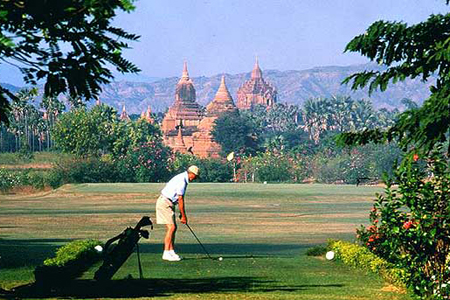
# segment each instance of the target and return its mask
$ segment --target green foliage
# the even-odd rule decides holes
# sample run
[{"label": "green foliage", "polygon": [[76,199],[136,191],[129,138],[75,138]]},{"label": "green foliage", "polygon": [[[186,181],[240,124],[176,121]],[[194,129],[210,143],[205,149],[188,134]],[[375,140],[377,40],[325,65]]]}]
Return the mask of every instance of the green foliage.
[{"label": "green foliage", "polygon": [[379,274],[383,278],[389,282],[403,287],[406,276],[405,271],[399,268],[397,268],[392,264],[370,252],[367,248],[351,243],[343,241],[330,241],[327,248],[335,252],[335,259],[341,261],[347,265],[364,270]]},{"label": "green foliage", "polygon": [[6,193],[12,189],[17,188],[30,186],[37,190],[41,190],[49,186],[53,188],[57,188],[63,183],[62,179],[55,181],[54,175],[55,171],[38,171],[31,169],[16,170],[12,170],[0,169],[0,192]]},{"label": "green foliage", "polygon": [[376,111],[373,107],[372,103],[366,100],[354,100],[349,97],[338,96],[329,98],[308,99],[305,103],[303,109],[302,121],[303,121],[302,127],[309,135],[310,139],[317,144],[322,140],[324,135],[326,135],[330,132],[338,133],[350,131],[358,131],[372,129],[378,126],[384,128],[392,125],[392,120],[397,112],[396,110],[392,111],[382,110]]},{"label": "green foliage", "polygon": [[[125,40],[135,41],[140,37],[126,32],[122,29],[112,26],[111,21],[116,15],[117,10],[129,12],[133,9],[132,0],[88,1],[36,0],[32,1],[0,1],[0,55],[4,61],[20,64],[20,69],[24,75],[24,79],[28,84],[35,85],[38,80],[45,79],[44,96],[57,96],[62,93],[67,93],[72,100],[81,98],[90,99],[99,95],[101,89],[100,85],[109,83],[113,77],[111,71],[106,68],[108,64],[123,73],[140,71],[137,67],[122,57],[122,50],[129,47]],[[0,113],[2,122],[7,121],[5,112],[9,109],[7,97],[11,99],[15,98],[7,89],[1,88],[0,93]]]},{"label": "green foliage", "polygon": [[353,81],[352,89],[362,88],[368,85],[370,93],[377,89],[385,90],[390,82],[395,83],[406,79],[419,77],[425,81],[433,74],[437,75],[437,81],[430,89],[431,95],[420,108],[413,108],[402,113],[396,123],[388,130],[373,129],[357,133],[346,133],[341,136],[340,142],[347,144],[362,144],[372,141],[390,141],[396,138],[404,149],[411,145],[420,148],[427,153],[433,150],[434,146],[449,139],[450,117],[450,71],[449,54],[450,14],[443,15],[439,14],[431,16],[425,21],[409,27],[406,23],[378,21],[372,24],[365,33],[354,38],[346,47],[346,51],[357,52],[380,64],[389,67],[384,71],[366,71],[352,75],[344,80],[344,84]]},{"label": "green foliage", "polygon": [[102,245],[101,242],[93,240],[80,240],[71,242],[57,250],[54,258],[45,259],[43,266],[39,266],[34,270],[36,281],[37,283],[52,285],[67,284],[67,281],[72,280],[82,275],[91,266],[100,259],[100,254],[93,248],[98,245]]},{"label": "green foliage", "polygon": [[98,258],[98,252],[93,248],[98,245],[102,245],[101,241],[89,240],[80,240],[71,242],[64,246],[58,249],[54,258],[49,258],[44,261],[44,266],[63,266],[68,264],[69,262],[79,260],[85,260],[83,259],[91,260],[90,256],[91,257]]},{"label": "green foliage", "polygon": [[112,149],[115,138],[114,128],[114,124],[119,122],[116,111],[111,107],[104,105],[96,105],[90,111],[83,108],[73,110],[62,115],[58,120],[52,132],[56,146],[64,152],[74,154],[80,156],[86,156],[90,155],[99,156],[105,153],[109,153]]},{"label": "green foliage", "polygon": [[114,122],[113,124],[114,138],[112,150],[113,157],[118,157],[121,155],[125,155],[129,149],[135,148],[141,145],[154,140],[161,140],[161,132],[158,126],[150,123],[143,119],[137,119],[139,120],[128,122]]},{"label": "green foliage", "polygon": [[288,156],[267,151],[254,157],[253,161],[257,166],[257,180],[261,182],[267,181],[268,182],[278,182],[289,181],[292,175],[290,174],[292,163]]},{"label": "green foliage", "polygon": [[324,256],[328,249],[326,246],[314,246],[316,247],[312,247],[307,250],[306,253],[307,256]]},{"label": "green foliage", "polygon": [[182,172],[187,170],[190,165],[197,165],[199,168],[201,173],[199,178],[195,181],[202,182],[230,182],[233,177],[233,172],[232,167],[230,163],[223,159],[207,158],[198,158],[198,157],[186,154],[182,154],[178,153],[175,153],[171,164],[172,166],[171,174],[175,175]]},{"label": "green foliage", "polygon": [[62,164],[55,166],[50,172],[48,178],[49,186],[56,187],[66,183],[89,183],[112,182],[120,181],[120,177],[119,172],[116,167],[112,162],[103,160],[95,157],[88,158],[77,158],[66,161]]},{"label": "green foliage", "polygon": [[169,167],[168,163],[171,156],[171,149],[163,145],[161,139],[155,139],[135,147],[130,147],[125,155],[120,156],[119,158],[115,160],[121,178],[126,182],[163,182],[169,177]]},{"label": "green foliage", "polygon": [[359,230],[360,240],[367,245],[370,250],[382,256],[399,267],[406,270],[410,276],[406,282],[409,288],[422,299],[434,298],[432,299],[447,299],[450,294],[450,271],[449,267],[450,247],[450,187],[450,162],[440,151],[435,151],[427,159],[427,165],[425,169],[421,167],[421,159],[416,155],[411,155],[400,167],[396,172],[395,180],[399,187],[394,187],[388,181],[385,193],[377,196],[371,215],[371,227]]},{"label": "green foliage", "polygon": [[244,115],[239,113],[239,111],[233,111],[231,112],[227,112],[223,114],[216,120],[212,133],[215,141],[221,145],[222,149],[222,153],[225,157],[229,152],[243,153],[247,154],[251,153],[255,153],[258,147],[258,135],[257,128],[253,122],[249,118]]},{"label": "green foliage", "polygon": [[401,160],[403,154],[399,148],[394,144],[382,145],[375,145],[371,144],[363,146],[340,150],[324,149],[314,155],[310,161],[309,166],[311,174],[318,182],[329,183],[342,182],[352,184],[360,182],[374,181],[381,180],[384,175],[392,178],[397,162]]},{"label": "green foliage", "polygon": [[21,180],[20,176],[19,176],[13,172],[4,169],[0,169],[0,190],[3,194],[7,192],[13,188],[20,185],[21,184]]}]

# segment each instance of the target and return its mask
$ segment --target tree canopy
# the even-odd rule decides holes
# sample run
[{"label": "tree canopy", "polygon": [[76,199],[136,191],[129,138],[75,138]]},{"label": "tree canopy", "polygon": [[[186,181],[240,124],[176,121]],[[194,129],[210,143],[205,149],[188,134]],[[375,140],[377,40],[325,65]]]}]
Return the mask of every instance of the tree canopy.
[{"label": "tree canopy", "polygon": [[244,116],[237,111],[223,113],[216,121],[212,133],[214,140],[220,144],[222,148],[222,154],[226,155],[232,151],[240,153],[254,153],[258,147],[257,139],[258,135],[256,126],[249,118]]},{"label": "tree canopy", "polygon": [[[111,21],[115,17],[117,9],[130,13],[134,8],[132,4],[134,0],[13,0],[0,2],[0,63],[8,63],[19,68],[23,74],[25,82],[35,86],[38,80],[44,80],[44,97],[54,97],[65,92],[70,98],[87,100],[97,97],[101,90],[100,85],[109,83],[113,76],[107,65],[114,67],[119,71],[123,73],[140,71],[137,67],[122,56],[122,50],[129,47],[125,41],[131,41],[138,40],[139,36],[127,32],[120,28],[112,26]],[[14,95],[5,88],[0,87],[0,122],[8,123],[7,112],[10,108],[9,100],[14,99]]]},{"label": "tree canopy", "polygon": [[420,108],[408,110],[401,114],[395,124],[388,130],[373,129],[357,133],[346,133],[340,136],[341,143],[350,144],[363,144],[374,141],[398,139],[403,148],[410,146],[421,149],[426,153],[431,151],[436,144],[448,141],[449,137],[450,111],[450,14],[431,15],[426,21],[410,26],[406,23],[379,21],[372,24],[365,33],[354,38],[347,46],[345,51],[358,52],[379,64],[388,67],[383,71],[366,71],[354,74],[344,80],[344,83],[352,82],[352,90],[369,86],[369,94],[378,89],[382,91],[386,90],[388,84],[411,78],[419,77],[424,81],[429,80],[431,75],[437,76],[436,82],[430,87],[431,95]]}]

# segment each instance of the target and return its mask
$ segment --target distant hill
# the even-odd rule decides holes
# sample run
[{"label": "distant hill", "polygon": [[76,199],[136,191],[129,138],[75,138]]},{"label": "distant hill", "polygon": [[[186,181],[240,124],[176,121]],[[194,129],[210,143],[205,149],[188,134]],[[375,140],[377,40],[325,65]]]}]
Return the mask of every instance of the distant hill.
[{"label": "distant hill", "polygon": [[[356,65],[343,67],[337,66],[320,67],[301,71],[293,71],[263,70],[263,75],[265,79],[276,87],[278,92],[278,102],[302,105],[308,98],[329,97],[333,95],[348,95],[355,99],[366,99],[371,100],[376,108],[401,108],[401,100],[406,97],[420,103],[430,95],[429,89],[430,83],[423,83],[419,79],[407,80],[389,86],[387,91],[373,93],[369,98],[367,90],[351,91],[349,86],[339,84],[349,75],[367,69],[380,69],[377,65]],[[124,103],[129,114],[140,114],[149,104],[154,112],[162,112],[174,102],[175,88],[179,78],[171,77],[150,82],[146,80],[139,81],[117,81],[103,87],[103,91],[100,96],[101,101],[120,110]],[[197,101],[204,106],[212,100],[219,86],[222,73],[209,77],[192,77],[197,94]],[[250,72],[238,74],[225,74],[227,85],[235,101],[237,92],[240,85],[250,78]]]}]

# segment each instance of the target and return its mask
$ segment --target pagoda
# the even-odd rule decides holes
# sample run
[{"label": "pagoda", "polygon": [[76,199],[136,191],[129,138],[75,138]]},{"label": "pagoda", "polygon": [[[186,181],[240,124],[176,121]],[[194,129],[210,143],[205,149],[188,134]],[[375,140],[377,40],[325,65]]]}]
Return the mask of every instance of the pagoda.
[{"label": "pagoda", "polygon": [[189,76],[187,68],[187,64],[185,61],[181,79],[180,79],[176,87],[175,101],[166,114],[162,122],[162,130],[165,144],[178,152],[185,152],[181,150],[183,145],[188,148],[193,146],[192,134],[197,131],[197,127],[204,116],[203,108],[196,102],[196,92],[192,81]]},{"label": "pagoda", "polygon": [[120,120],[125,121],[130,121],[130,117],[128,115],[126,111],[125,104],[123,106],[121,115],[119,117]]},{"label": "pagoda", "polygon": [[225,82],[225,76],[222,76],[221,82],[218,90],[213,100],[206,106],[206,115],[197,127],[198,131],[193,134],[193,153],[198,156],[203,158],[208,157],[212,157],[217,158],[221,156],[219,154],[221,150],[220,145],[214,141],[212,134],[212,130],[214,126],[214,122],[225,112],[234,111],[237,109],[229,92]]},{"label": "pagoda", "polygon": [[238,89],[237,96],[237,108],[246,110],[251,109],[258,105],[262,105],[268,108],[272,107],[276,103],[277,99],[277,92],[274,87],[265,81],[263,77],[262,72],[259,66],[258,59],[256,58],[255,66],[251,73],[251,78],[247,81]]},{"label": "pagoda", "polygon": [[151,115],[151,110],[150,106],[148,106],[146,111],[143,111],[141,114],[141,119],[143,119],[147,121],[148,123],[153,124],[155,123],[155,121]]}]

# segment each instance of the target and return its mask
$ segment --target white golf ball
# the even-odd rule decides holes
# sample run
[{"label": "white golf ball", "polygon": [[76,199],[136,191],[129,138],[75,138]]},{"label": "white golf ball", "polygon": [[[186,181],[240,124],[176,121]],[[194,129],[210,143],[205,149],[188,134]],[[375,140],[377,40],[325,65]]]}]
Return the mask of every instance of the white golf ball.
[{"label": "white golf ball", "polygon": [[223,260],[223,257],[219,257],[218,260],[221,261]]},{"label": "white golf ball", "polygon": [[334,259],[335,255],[334,251],[328,251],[326,254],[326,259],[330,260]]},{"label": "white golf ball", "polygon": [[98,245],[93,248],[98,252],[102,252],[103,250],[102,246]]}]

